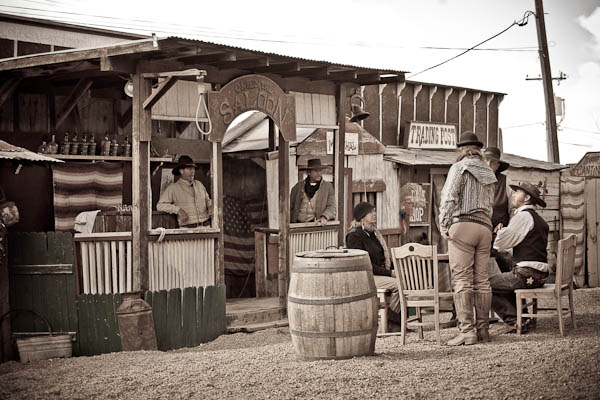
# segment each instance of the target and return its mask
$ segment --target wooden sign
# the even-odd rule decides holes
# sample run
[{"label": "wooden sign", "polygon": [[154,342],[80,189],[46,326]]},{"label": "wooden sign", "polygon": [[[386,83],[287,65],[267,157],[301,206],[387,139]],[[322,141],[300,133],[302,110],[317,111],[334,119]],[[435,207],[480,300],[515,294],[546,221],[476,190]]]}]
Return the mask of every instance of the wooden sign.
[{"label": "wooden sign", "polygon": [[408,221],[411,226],[429,225],[431,221],[431,185],[428,183],[406,183],[400,190],[401,209],[405,212]]},{"label": "wooden sign", "polygon": [[[358,133],[351,133],[345,132],[345,155],[359,155],[358,151],[359,143]],[[332,131],[328,131],[326,136],[327,148],[327,154],[333,154],[334,150],[334,134]]]},{"label": "wooden sign", "polygon": [[224,86],[219,92],[208,92],[208,108],[212,126],[212,132],[209,139],[213,142],[221,142],[229,125],[238,116],[248,111],[253,110],[262,112],[269,116],[279,128],[286,141],[296,141],[295,96],[286,94],[272,79],[259,75],[247,75],[235,79]]},{"label": "wooden sign", "polygon": [[455,125],[442,123],[426,122],[410,121],[407,125],[406,143],[405,144],[407,148],[418,149],[456,149],[457,137],[457,130]]},{"label": "wooden sign", "polygon": [[600,177],[600,152],[587,152],[584,156],[573,168],[571,172],[573,176],[588,177]]}]

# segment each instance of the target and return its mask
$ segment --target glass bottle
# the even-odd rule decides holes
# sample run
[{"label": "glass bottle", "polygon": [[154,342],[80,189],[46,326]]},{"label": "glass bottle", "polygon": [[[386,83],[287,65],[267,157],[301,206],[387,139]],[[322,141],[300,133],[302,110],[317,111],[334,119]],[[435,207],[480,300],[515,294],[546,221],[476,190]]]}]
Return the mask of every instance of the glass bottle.
[{"label": "glass bottle", "polygon": [[83,155],[87,155],[89,147],[87,141],[87,135],[83,135],[82,139],[80,143],[79,150],[79,154]]},{"label": "glass bottle", "polygon": [[91,155],[96,155],[96,148],[97,144],[96,144],[94,135],[92,133],[90,139],[89,143],[89,147],[88,154]]},{"label": "glass bottle", "polygon": [[130,157],[131,155],[131,144],[129,141],[128,136],[125,136],[125,141],[123,147],[123,156]]},{"label": "glass bottle", "polygon": [[108,156],[110,153],[110,141],[108,133],[108,131],[105,135],[105,136],[101,143],[101,155],[104,156]]},{"label": "glass bottle", "polygon": [[113,156],[118,156],[119,143],[118,143],[117,139],[117,135],[115,135],[112,140],[110,146],[110,155]]},{"label": "glass bottle", "polygon": [[67,131],[64,135],[62,147],[61,152],[61,154],[66,155],[70,154],[69,153],[70,147],[69,135]]},{"label": "glass bottle", "polygon": [[47,152],[50,154],[57,154],[58,152],[58,144],[57,144],[55,139],[55,135],[54,134],[50,137],[52,138],[51,142],[47,145]]},{"label": "glass bottle", "polygon": [[79,147],[79,143],[77,134],[75,134],[72,139],[71,142],[70,150],[70,154],[75,155],[79,154],[78,153]]},{"label": "glass bottle", "polygon": [[37,152],[43,154],[47,153],[47,145],[46,140],[44,137],[40,146],[38,146]]}]

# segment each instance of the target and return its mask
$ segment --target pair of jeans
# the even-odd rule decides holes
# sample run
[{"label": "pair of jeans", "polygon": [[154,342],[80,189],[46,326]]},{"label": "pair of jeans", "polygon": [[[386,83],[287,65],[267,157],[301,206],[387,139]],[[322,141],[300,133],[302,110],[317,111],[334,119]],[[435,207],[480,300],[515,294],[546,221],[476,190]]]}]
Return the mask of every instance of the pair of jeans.
[{"label": "pair of jeans", "polygon": [[517,311],[516,297],[514,291],[516,289],[534,288],[543,286],[547,275],[539,271],[529,268],[516,267],[510,272],[505,272],[489,278],[492,289],[492,309],[506,324],[512,324],[516,323]]}]

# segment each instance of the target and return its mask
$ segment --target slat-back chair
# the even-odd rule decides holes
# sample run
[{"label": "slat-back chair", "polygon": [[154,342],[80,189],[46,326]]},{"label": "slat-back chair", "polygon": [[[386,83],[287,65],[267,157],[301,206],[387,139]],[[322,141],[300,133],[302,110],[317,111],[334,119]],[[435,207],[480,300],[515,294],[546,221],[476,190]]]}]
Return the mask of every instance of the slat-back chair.
[{"label": "slat-back chair", "polygon": [[[400,247],[392,248],[391,252],[397,280],[402,311],[401,320],[401,342],[404,346],[405,341],[407,325],[418,328],[420,338],[423,339],[423,327],[429,324],[423,323],[421,308],[433,308],[434,322],[438,345],[441,345],[440,330],[440,299],[452,299],[452,293],[446,292],[439,292],[439,276],[437,250],[435,246],[428,246],[415,243],[409,243]],[[409,322],[407,313],[409,307],[416,307],[417,319]]]},{"label": "slat-back chair", "polygon": [[[537,318],[558,317],[559,328],[561,336],[564,336],[564,326],[563,317],[570,313],[573,328],[576,329],[573,301],[573,285],[574,265],[576,249],[576,236],[573,234],[567,238],[558,241],[557,263],[555,284],[546,284],[542,287],[533,289],[521,289],[515,290],[517,309],[517,331],[520,335],[522,328],[522,318],[525,317]],[[538,309],[536,300],[541,298],[554,298],[555,302],[555,308]],[[532,306],[532,312],[523,313],[521,308],[524,300],[527,307]],[[561,298],[568,295],[568,308],[564,309],[562,307]],[[550,313],[538,313],[543,310],[551,310],[556,312]]]}]

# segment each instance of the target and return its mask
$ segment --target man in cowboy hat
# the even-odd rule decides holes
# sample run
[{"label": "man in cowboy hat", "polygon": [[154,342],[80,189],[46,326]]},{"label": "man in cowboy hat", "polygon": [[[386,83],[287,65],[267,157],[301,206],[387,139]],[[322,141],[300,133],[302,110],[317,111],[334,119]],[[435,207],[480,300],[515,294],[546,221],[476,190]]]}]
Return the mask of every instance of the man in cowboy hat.
[{"label": "man in cowboy hat", "polygon": [[[511,272],[505,272],[490,278],[493,293],[492,308],[508,326],[508,331],[514,331],[517,313],[514,289],[542,287],[549,274],[547,259],[547,249],[549,226],[535,210],[535,204],[546,208],[546,203],[541,197],[539,188],[530,183],[526,182],[519,185],[510,185],[513,190],[511,201],[512,205],[516,210],[508,225],[498,231],[493,245],[496,250],[507,250],[512,249],[514,266]],[[527,319],[523,330],[529,327]]]},{"label": "man in cowboy hat", "polygon": [[180,178],[175,182],[170,184],[167,188],[161,195],[157,205],[157,210],[177,215],[178,223],[180,227],[193,228],[200,226],[209,225],[212,212],[212,202],[204,185],[199,181],[194,179],[195,174],[197,167],[190,156],[184,155],[179,157],[178,163],[172,170],[172,174]]},{"label": "man in cowboy hat", "polygon": [[307,165],[304,169],[308,171],[308,177],[304,180],[299,182],[292,188],[290,198],[290,220],[292,223],[301,222],[310,222],[315,221],[323,225],[329,220],[335,219],[336,215],[336,210],[334,189],[332,184],[322,179],[321,172],[326,167],[322,165],[320,159],[309,159]]}]

